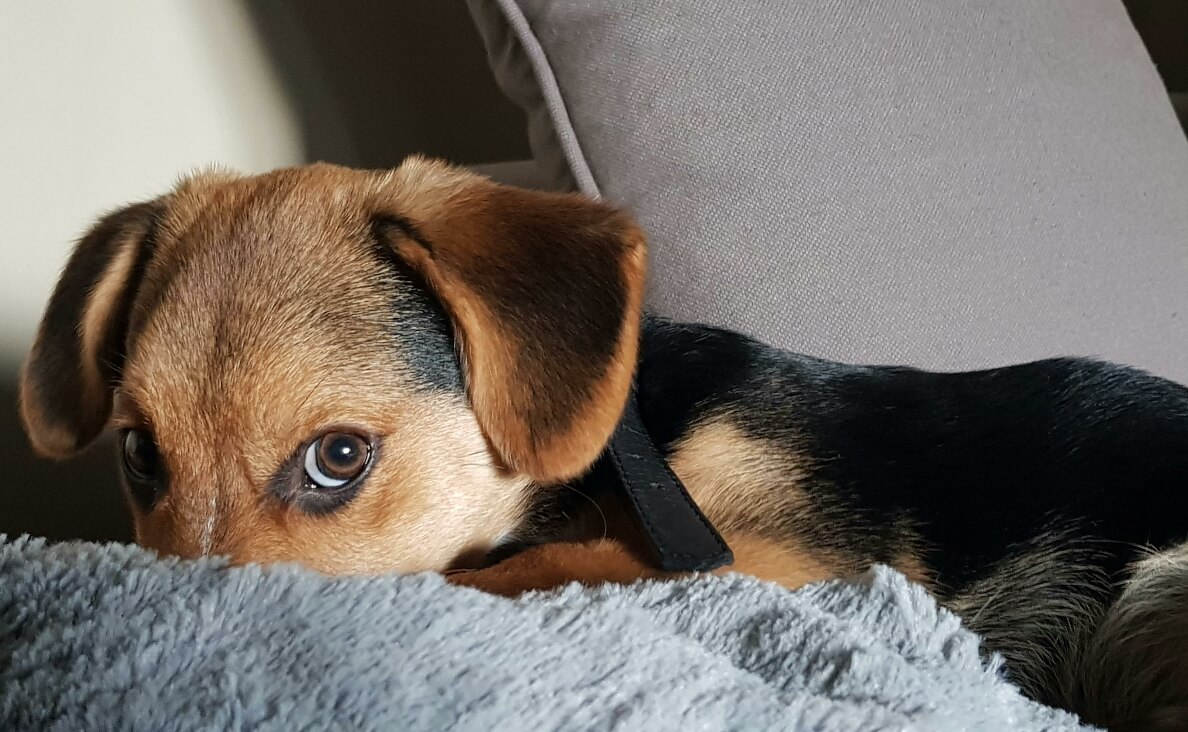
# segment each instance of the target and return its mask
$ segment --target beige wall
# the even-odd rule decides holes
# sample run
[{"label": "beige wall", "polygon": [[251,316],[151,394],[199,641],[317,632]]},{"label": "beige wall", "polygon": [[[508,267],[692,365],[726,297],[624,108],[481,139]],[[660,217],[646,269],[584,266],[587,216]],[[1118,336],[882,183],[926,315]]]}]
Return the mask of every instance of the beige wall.
[{"label": "beige wall", "polygon": [[499,94],[486,67],[484,51],[462,3],[451,0],[405,0],[383,3],[357,0],[16,0],[0,3],[0,208],[6,236],[0,245],[6,264],[0,271],[0,363],[11,363],[25,352],[41,308],[73,240],[96,215],[113,206],[158,193],[185,171],[216,163],[248,172],[315,159],[373,167],[393,165],[409,152],[424,152],[470,163],[523,158],[528,154],[521,117]]},{"label": "beige wall", "polygon": [[299,162],[303,154],[296,122],[244,6],[223,0],[122,0],[118,3],[75,0],[0,3],[0,202],[5,236],[2,244],[5,263],[0,272],[0,360],[15,360],[24,352],[44,302],[72,243],[89,221],[109,207],[157,193],[185,171],[215,162],[250,171]]}]

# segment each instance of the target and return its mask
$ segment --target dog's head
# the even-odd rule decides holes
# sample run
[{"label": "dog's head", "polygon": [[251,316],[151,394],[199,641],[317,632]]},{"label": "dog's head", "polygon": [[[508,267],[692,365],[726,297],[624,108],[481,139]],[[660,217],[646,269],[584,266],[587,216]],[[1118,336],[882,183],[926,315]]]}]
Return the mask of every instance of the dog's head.
[{"label": "dog's head", "polygon": [[509,188],[441,163],[414,157],[393,171],[373,172],[318,165],[247,177],[219,173],[196,175],[160,198],[116,211],[100,221],[77,245],[50,300],[21,382],[22,416],[36,450],[59,459],[76,453],[108,426],[116,428],[139,543],[183,557],[222,553],[238,561],[297,561],[327,572],[443,569],[467,553],[489,549],[517,527],[535,487],[564,481],[586,471],[606,444],[624,405],[635,366],[645,265],[644,237],[629,219],[611,207],[576,196]]}]

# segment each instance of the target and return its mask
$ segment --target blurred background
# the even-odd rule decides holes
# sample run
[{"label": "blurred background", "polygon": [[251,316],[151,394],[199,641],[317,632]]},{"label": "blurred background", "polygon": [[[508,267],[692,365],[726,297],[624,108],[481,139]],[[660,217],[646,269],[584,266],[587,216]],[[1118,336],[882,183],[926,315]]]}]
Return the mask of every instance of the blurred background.
[{"label": "blurred background", "polygon": [[[294,0],[44,0],[0,3],[0,199],[7,264],[0,271],[0,464],[6,479],[0,490],[0,534],[30,533],[51,538],[129,539],[130,525],[117,478],[114,447],[105,439],[72,462],[54,463],[33,458],[16,416],[16,377],[43,306],[74,241],[98,215],[121,204],[161,193],[185,172],[216,163],[248,173],[317,159],[362,167],[390,167],[414,151],[484,166],[508,179],[532,183],[524,118],[496,89],[480,39],[461,0],[401,0],[393,2]],[[1127,6],[1173,96],[1182,122],[1188,122],[1188,5],[1181,0],[1132,0]]]}]

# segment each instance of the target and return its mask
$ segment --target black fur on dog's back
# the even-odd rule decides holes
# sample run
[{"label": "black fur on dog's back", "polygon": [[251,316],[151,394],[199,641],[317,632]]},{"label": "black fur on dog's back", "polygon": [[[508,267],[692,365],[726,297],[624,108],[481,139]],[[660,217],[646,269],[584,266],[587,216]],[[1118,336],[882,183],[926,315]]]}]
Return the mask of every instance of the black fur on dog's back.
[{"label": "black fur on dog's back", "polygon": [[1085,359],[1062,358],[967,373],[933,373],[910,368],[843,365],[781,351],[728,331],[649,319],[645,327],[638,376],[641,413],[658,444],[670,452],[700,424],[725,416],[740,432],[793,458],[804,475],[797,483],[812,508],[790,501],[787,510],[752,527],[761,534],[806,537],[821,550],[852,558],[856,566],[913,555],[924,565],[936,595],[1007,657],[1014,678],[1031,694],[1054,701],[1077,649],[1120,591],[1133,561],[1188,539],[1188,389],[1137,370]]}]

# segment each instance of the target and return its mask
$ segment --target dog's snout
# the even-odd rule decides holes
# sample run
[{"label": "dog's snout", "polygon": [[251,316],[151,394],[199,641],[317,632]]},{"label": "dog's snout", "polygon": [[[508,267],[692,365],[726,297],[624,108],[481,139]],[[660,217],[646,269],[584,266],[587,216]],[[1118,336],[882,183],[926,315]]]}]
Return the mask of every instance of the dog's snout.
[{"label": "dog's snout", "polygon": [[216,493],[205,496],[195,496],[194,500],[180,501],[170,501],[159,507],[152,518],[142,530],[138,541],[160,553],[190,559],[209,556],[233,555],[235,547],[228,529],[233,523],[222,509]]}]

